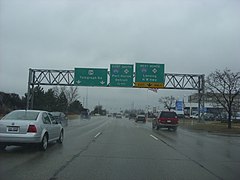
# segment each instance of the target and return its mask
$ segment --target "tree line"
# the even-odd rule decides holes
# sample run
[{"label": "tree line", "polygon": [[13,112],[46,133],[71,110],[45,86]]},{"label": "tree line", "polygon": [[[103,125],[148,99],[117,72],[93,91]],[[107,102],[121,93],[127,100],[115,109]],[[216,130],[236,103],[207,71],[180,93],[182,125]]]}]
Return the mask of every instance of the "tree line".
[{"label": "tree line", "polygon": [[[37,86],[35,87],[34,88],[34,94],[33,109],[51,111],[49,112],[58,111],[63,112],[69,114],[78,114],[82,111],[85,110],[82,104],[78,99],[77,87],[71,87],[68,89],[65,87],[56,87],[49,89],[46,92],[41,86]],[[11,111],[17,109],[26,109],[27,101],[27,94],[25,94],[25,96],[20,97],[19,95],[14,93],[10,93],[0,92],[0,114],[6,114]]]}]

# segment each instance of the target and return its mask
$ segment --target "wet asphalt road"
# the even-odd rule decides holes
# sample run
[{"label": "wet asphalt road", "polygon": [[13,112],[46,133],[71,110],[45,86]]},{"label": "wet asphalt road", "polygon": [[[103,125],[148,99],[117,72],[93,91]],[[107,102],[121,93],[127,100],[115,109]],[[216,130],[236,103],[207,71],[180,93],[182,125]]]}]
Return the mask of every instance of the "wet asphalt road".
[{"label": "wet asphalt road", "polygon": [[69,122],[69,126],[65,128],[65,139],[62,145],[56,143],[50,144],[46,152],[40,152],[37,148],[31,147],[19,147],[9,146],[4,152],[0,152],[0,180],[10,180],[14,179],[21,180],[32,180],[36,179],[43,180],[79,180],[77,179],[92,180],[96,179],[105,180],[124,180],[129,179],[133,180],[182,179],[202,179],[206,180],[223,179],[240,179],[240,137],[233,137],[213,135],[205,133],[190,132],[180,128],[175,132],[170,132],[164,129],[157,131],[152,129],[150,123],[136,123],[132,120],[101,117],[94,117],[90,120],[74,120]]}]

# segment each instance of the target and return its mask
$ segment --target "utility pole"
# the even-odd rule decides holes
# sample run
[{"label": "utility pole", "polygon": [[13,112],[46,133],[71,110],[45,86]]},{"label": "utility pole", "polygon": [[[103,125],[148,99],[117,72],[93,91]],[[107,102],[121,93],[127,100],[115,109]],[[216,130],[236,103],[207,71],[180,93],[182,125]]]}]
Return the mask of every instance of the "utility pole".
[{"label": "utility pole", "polygon": [[87,88],[86,101],[86,107],[88,110],[88,86]]},{"label": "utility pole", "polygon": [[100,104],[98,100],[98,114],[100,114],[100,110],[99,107],[100,109]]}]

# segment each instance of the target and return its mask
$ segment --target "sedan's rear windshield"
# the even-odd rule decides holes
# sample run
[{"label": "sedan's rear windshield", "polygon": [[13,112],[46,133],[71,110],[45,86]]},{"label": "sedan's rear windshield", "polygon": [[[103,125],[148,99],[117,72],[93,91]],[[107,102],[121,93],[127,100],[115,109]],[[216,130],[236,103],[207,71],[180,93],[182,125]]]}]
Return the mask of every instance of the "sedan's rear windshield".
[{"label": "sedan's rear windshield", "polygon": [[175,118],[176,117],[176,113],[174,112],[163,112],[160,114],[160,118]]},{"label": "sedan's rear windshield", "polygon": [[35,112],[21,111],[14,111],[10,113],[3,117],[2,120],[37,120],[37,118],[39,114],[39,112]]}]

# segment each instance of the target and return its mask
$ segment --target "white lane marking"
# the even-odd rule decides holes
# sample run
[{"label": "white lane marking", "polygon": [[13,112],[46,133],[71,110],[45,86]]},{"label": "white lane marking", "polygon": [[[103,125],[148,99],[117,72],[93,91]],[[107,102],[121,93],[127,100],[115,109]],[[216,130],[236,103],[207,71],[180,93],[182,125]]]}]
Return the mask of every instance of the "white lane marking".
[{"label": "white lane marking", "polygon": [[102,133],[100,132],[93,137],[96,138]]},{"label": "white lane marking", "polygon": [[158,138],[152,135],[149,135],[156,140],[158,140]]}]

